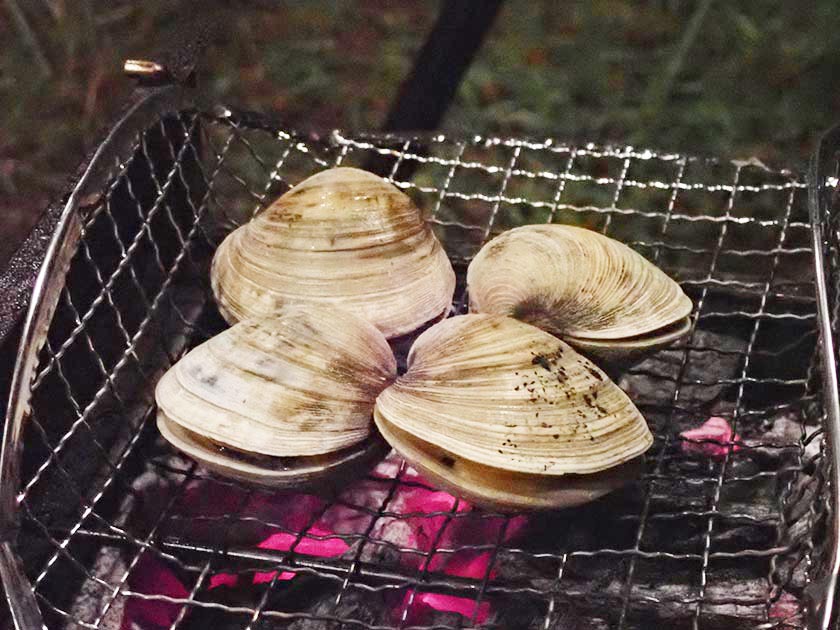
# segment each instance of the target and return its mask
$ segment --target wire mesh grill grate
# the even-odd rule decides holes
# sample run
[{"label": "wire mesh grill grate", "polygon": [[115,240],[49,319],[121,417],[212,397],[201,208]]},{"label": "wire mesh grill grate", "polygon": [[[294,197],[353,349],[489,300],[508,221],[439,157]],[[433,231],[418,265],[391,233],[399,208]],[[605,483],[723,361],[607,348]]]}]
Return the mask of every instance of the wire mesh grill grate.
[{"label": "wire mesh grill grate", "polygon": [[[323,141],[291,134],[258,118],[222,111],[169,117],[138,135],[131,159],[116,164],[109,186],[82,211],[83,232],[39,358],[25,440],[21,555],[49,627],[107,628],[131,618],[139,627],[290,628],[649,628],[654,623],[696,628],[803,627],[804,590],[821,560],[820,529],[825,518],[819,373],[814,363],[817,330],[805,185],[796,173],[770,169],[757,161],[725,162],[636,149],[487,138],[411,137],[333,134]],[[453,312],[465,310],[463,277],[469,260],[488,239],[511,226],[539,222],[575,223],[625,241],[681,282],[696,304],[689,337],[623,375],[621,382],[651,424],[655,439],[641,480],[597,503],[560,513],[518,516],[481,513],[429,487],[399,460],[391,458],[337,496],[274,494],[213,478],[164,445],[154,427],[153,385],[182,353],[224,327],[209,294],[208,262],[222,237],[285,190],[317,170],[339,164],[375,169],[411,195],[428,214],[460,277]],[[737,436],[723,444],[693,444],[678,434],[712,416],[727,418]],[[257,544],[271,537],[281,545]]]}]

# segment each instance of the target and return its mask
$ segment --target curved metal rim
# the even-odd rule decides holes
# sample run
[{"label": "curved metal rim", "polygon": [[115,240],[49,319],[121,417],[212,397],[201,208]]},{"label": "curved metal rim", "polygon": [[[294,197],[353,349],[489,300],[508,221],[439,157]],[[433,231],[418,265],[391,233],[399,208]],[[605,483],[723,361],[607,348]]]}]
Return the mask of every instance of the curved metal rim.
[{"label": "curved metal rim", "polygon": [[[15,626],[19,630],[43,627],[39,608],[33,591],[12,544],[19,518],[17,495],[19,489],[23,422],[29,406],[29,388],[37,361],[69,264],[81,234],[80,208],[85,195],[97,191],[112,173],[114,154],[126,158],[125,151],[131,147],[130,140],[164,114],[169,114],[196,107],[196,98],[178,85],[144,90],[114,125],[91,158],[64,206],[36,279],[24,321],[13,374],[0,453],[0,574]],[[840,513],[836,508],[840,494],[840,396],[822,247],[823,235],[820,222],[825,212],[822,181],[826,158],[823,151],[825,144],[840,144],[840,126],[825,134],[812,162],[809,177],[809,206],[812,229],[819,326],[823,348],[823,372],[827,431],[831,458],[831,529],[829,573],[821,580],[819,595],[818,628],[828,630],[834,611],[834,596],[840,573]],[[312,133],[293,134],[302,140],[329,145],[335,138]],[[491,137],[475,136],[474,142],[504,143],[514,141]],[[363,137],[380,140],[397,137],[391,134],[369,134]],[[440,138],[439,134],[422,134],[416,138]],[[241,114],[227,110],[226,114],[237,119]]]},{"label": "curved metal rim", "polygon": [[826,197],[825,170],[832,158],[826,153],[827,147],[840,144],[840,127],[835,127],[824,135],[812,160],[809,175],[809,188],[808,201],[812,235],[819,329],[822,348],[822,373],[824,388],[824,402],[831,468],[830,480],[832,509],[829,527],[830,543],[828,572],[818,587],[823,591],[815,593],[820,599],[812,617],[820,630],[828,630],[833,616],[836,592],[840,570],[840,512],[837,508],[840,495],[840,392],[838,388],[837,365],[826,279],[822,222],[830,200]]},{"label": "curved metal rim", "polygon": [[19,523],[17,496],[20,484],[20,469],[22,453],[22,433],[24,418],[29,408],[30,387],[38,356],[61,290],[64,284],[68,267],[81,234],[80,206],[86,195],[98,189],[111,175],[116,162],[128,159],[135,138],[161,115],[181,111],[195,105],[192,97],[182,88],[173,86],[141,91],[133,103],[112,127],[91,158],[64,206],[56,228],[37,276],[23,326],[11,383],[0,455],[0,539],[3,545],[0,555],[0,574],[15,626],[19,630],[30,630],[44,626],[31,584],[23,572],[18,556],[10,547]]}]

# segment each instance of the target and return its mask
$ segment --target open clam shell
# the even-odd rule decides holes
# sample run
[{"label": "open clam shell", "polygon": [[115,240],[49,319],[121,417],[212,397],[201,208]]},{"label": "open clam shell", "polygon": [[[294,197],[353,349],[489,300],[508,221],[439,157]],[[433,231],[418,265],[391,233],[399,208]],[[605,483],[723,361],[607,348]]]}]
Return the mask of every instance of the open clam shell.
[{"label": "open clam shell", "polygon": [[469,266],[467,277],[471,311],[509,315],[565,338],[579,340],[581,349],[588,340],[593,345],[609,346],[614,354],[626,345],[628,354],[637,354],[643,346],[661,347],[664,339],[673,340],[674,325],[684,320],[692,310],[692,303],[677,283],[635,251],[620,242],[593,231],[567,225],[529,225],[510,230],[493,239],[482,248]]},{"label": "open clam shell", "polygon": [[602,365],[606,365],[616,372],[635,364],[654,352],[669,346],[689,333],[691,329],[691,321],[690,317],[685,317],[674,324],[649,334],[625,339],[613,340],[588,339],[565,336],[564,340],[590,359]]},{"label": "open clam shell", "polygon": [[160,432],[176,446],[222,473],[239,470],[238,478],[258,477],[269,483],[307,479],[362,457],[360,451],[370,451],[371,415],[376,396],[396,377],[396,361],[383,335],[369,323],[339,309],[325,307],[309,310],[286,308],[273,317],[241,322],[191,350],[162,377],[156,388]]},{"label": "open clam shell", "polygon": [[631,465],[606,473],[639,457],[653,442],[645,420],[627,396],[596,366],[558,338],[532,326],[504,316],[475,314],[450,318],[430,328],[417,339],[409,355],[407,372],[379,395],[373,417],[383,436],[407,459],[456,492],[482,504],[506,508],[539,508],[571,506],[594,498],[629,481]]},{"label": "open clam shell", "polygon": [[358,444],[336,452],[318,456],[302,457],[281,457],[261,456],[236,450],[211,441],[173,422],[164,414],[158,414],[157,425],[162,436],[172,445],[218,475],[255,485],[273,488],[292,487],[297,489],[314,487],[320,489],[341,486],[345,482],[366,471],[388,453],[390,447],[378,434],[373,434]]},{"label": "open clam shell", "polygon": [[642,468],[640,457],[601,472],[583,475],[571,474],[559,477],[512,472],[472,462],[434,445],[423,441],[389,423],[378,414],[377,423],[383,437],[390,445],[435,485],[482,507],[506,511],[519,510],[544,510],[571,507],[593,501],[623,486],[639,476]]},{"label": "open clam shell", "polygon": [[355,168],[342,167],[322,171],[295,186],[247,224],[232,232],[215,252],[210,281],[222,316],[230,323],[256,316],[269,315],[286,304],[331,304],[345,309],[373,323],[388,338],[403,336],[448,312],[455,286],[455,274],[443,248],[411,199],[383,178]]}]

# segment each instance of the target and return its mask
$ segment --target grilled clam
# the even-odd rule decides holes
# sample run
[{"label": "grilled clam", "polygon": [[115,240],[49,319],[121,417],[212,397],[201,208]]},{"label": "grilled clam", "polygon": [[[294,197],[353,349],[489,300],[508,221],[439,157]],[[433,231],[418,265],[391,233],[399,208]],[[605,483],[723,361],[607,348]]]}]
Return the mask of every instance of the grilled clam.
[{"label": "grilled clam", "polygon": [[537,326],[558,336],[592,357],[614,363],[630,362],[671,343],[687,332],[692,303],[677,283],[635,251],[620,242],[590,230],[567,225],[529,225],[510,230],[493,239],[482,248],[469,266],[467,277],[471,311],[508,315]]},{"label": "grilled clam", "polygon": [[156,389],[159,430],[172,444],[217,473],[266,485],[298,485],[364,466],[383,453],[382,442],[372,432],[371,416],[376,396],[396,377],[396,361],[383,335],[372,324],[331,306],[314,309],[286,308],[269,318],[244,320],[191,350],[161,378]]},{"label": "grilled clam", "polygon": [[455,285],[455,274],[444,250],[418,209],[408,196],[380,177],[358,169],[342,167],[322,171],[295,186],[247,224],[234,231],[220,245],[213,260],[211,283],[221,314],[230,324],[249,317],[268,315],[287,304],[335,304],[371,322],[389,339],[408,334],[448,313]]},{"label": "grilled clam", "polygon": [[596,498],[630,481],[636,473],[639,458],[653,441],[645,421],[628,397],[596,366],[559,339],[531,325],[500,315],[474,314],[449,318],[422,333],[410,351],[407,372],[378,396],[373,417],[382,435],[397,451],[441,485],[478,504],[504,508],[555,508],[579,504]]}]

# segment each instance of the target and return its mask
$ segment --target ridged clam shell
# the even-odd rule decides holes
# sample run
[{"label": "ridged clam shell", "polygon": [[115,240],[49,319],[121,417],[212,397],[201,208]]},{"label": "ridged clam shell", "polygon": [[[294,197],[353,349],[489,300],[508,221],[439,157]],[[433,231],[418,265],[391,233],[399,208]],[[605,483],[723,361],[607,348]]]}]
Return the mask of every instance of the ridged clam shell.
[{"label": "ridged clam shell", "polygon": [[649,355],[670,345],[690,332],[691,328],[691,319],[687,316],[672,325],[640,337],[613,340],[577,338],[568,336],[562,338],[582,354],[601,365],[607,365],[617,371],[630,366],[643,359]]},{"label": "ridged clam shell", "polygon": [[528,225],[507,231],[487,243],[479,252],[469,266],[467,277],[471,311],[508,315],[537,326],[554,334],[589,340],[620,340],[634,337],[636,345],[641,337],[672,325],[688,316],[693,304],[677,283],[635,251],[620,242],[593,231],[567,225]]},{"label": "ridged clam shell", "polygon": [[256,316],[268,315],[287,304],[335,304],[373,323],[388,339],[410,333],[448,311],[455,288],[455,274],[444,250],[411,198],[380,177],[355,168],[340,167],[320,172],[301,182],[253,219],[230,234],[219,247],[212,262],[211,283],[220,311],[229,323]]},{"label": "ridged clam shell", "polygon": [[395,359],[383,335],[369,323],[339,309],[323,307],[315,309],[288,308],[269,318],[242,321],[193,349],[172,367],[157,384],[156,393],[159,417],[165,425],[175,425],[218,446],[245,454],[284,457],[316,456],[336,452],[364,441],[371,432],[371,414],[376,396],[392,381],[396,373]]},{"label": "ridged clam shell", "polygon": [[509,473],[551,476],[594,474],[639,457],[653,442],[645,420],[627,396],[597,367],[564,342],[546,332],[513,319],[497,315],[475,314],[450,318],[430,328],[417,339],[408,357],[408,371],[378,396],[374,417],[384,437],[402,432],[418,444],[430,445],[427,451],[439,449],[459,459]]},{"label": "ridged clam shell", "polygon": [[387,422],[375,410],[375,416],[381,434],[390,445],[437,486],[482,507],[506,511],[555,509],[576,506],[592,501],[625,485],[637,477],[641,471],[641,457],[597,473],[583,475],[571,474],[558,476],[517,473],[479,464],[462,458],[446,450],[423,441]]},{"label": "ridged clam shell", "polygon": [[256,457],[234,452],[211,442],[169,420],[165,414],[159,414],[157,420],[158,429],[165,439],[180,451],[194,459],[211,471],[222,476],[253,484],[275,488],[287,486],[298,489],[316,487],[321,490],[338,488],[358,475],[363,473],[388,453],[389,447],[379,435],[372,435],[356,445],[329,454],[306,457]]}]

